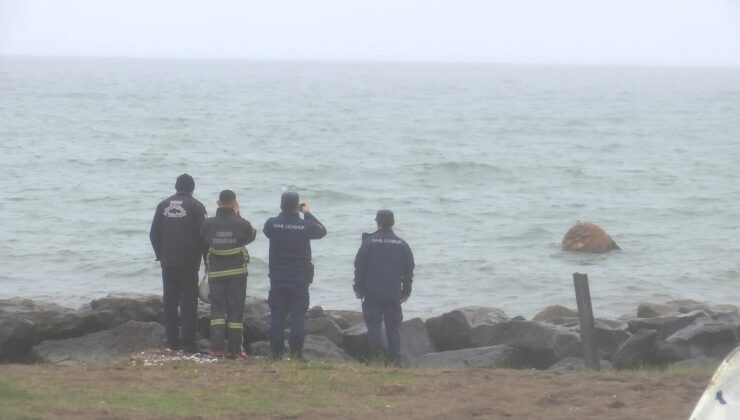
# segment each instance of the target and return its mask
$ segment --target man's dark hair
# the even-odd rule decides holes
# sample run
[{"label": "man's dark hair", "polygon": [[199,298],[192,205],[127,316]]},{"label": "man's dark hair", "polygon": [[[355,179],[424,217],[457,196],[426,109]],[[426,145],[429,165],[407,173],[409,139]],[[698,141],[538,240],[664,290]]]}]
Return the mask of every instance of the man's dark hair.
[{"label": "man's dark hair", "polygon": [[394,223],[394,213],[390,210],[379,210],[376,215],[375,219],[379,227],[384,228],[389,228],[393,227]]},{"label": "man's dark hair", "polygon": [[193,177],[186,173],[177,177],[175,188],[177,192],[192,193],[195,187],[195,183]]},{"label": "man's dark hair", "polygon": [[235,202],[236,200],[236,194],[231,190],[224,190],[220,192],[218,201],[223,204],[231,204]]}]

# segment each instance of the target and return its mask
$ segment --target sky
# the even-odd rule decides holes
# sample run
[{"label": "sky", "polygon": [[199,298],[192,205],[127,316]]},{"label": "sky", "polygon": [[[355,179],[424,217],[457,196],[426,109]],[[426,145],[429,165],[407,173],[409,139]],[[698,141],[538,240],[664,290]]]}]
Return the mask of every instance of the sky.
[{"label": "sky", "polygon": [[740,0],[237,0],[0,0],[0,55],[220,58],[283,60],[402,61],[525,63],[616,65],[720,66],[740,67]]}]

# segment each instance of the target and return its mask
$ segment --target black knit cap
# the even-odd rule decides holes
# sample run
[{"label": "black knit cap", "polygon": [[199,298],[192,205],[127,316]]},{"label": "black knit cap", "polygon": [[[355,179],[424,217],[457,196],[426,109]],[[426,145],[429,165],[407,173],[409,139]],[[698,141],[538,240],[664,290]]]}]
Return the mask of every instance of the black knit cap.
[{"label": "black knit cap", "polygon": [[179,176],[176,181],[175,187],[176,191],[181,192],[191,193],[194,191],[195,185],[194,179],[188,174],[186,173]]},{"label": "black knit cap", "polygon": [[281,210],[286,211],[296,211],[299,201],[299,194],[295,192],[284,192],[281,197]]},{"label": "black knit cap", "polygon": [[394,213],[390,210],[379,210],[376,215],[375,219],[379,226],[384,227],[392,227],[394,224]]}]

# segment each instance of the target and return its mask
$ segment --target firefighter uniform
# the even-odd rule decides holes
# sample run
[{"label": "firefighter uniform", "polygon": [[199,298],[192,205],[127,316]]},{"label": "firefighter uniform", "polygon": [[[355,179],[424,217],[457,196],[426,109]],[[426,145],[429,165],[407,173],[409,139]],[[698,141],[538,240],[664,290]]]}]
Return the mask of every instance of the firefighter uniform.
[{"label": "firefighter uniform", "polygon": [[234,358],[242,353],[243,327],[243,314],[246,292],[249,256],[245,246],[255,239],[256,231],[249,222],[236,214],[232,208],[219,207],[215,216],[206,220],[201,229],[207,264],[210,291],[211,311],[210,329],[212,348],[213,352],[224,352],[226,339],[228,343],[228,354]]}]

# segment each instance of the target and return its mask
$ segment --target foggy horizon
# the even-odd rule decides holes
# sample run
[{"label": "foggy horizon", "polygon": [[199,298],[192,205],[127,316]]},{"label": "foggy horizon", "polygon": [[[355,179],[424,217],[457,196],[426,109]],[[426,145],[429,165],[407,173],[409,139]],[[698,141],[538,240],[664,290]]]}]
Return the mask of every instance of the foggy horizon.
[{"label": "foggy horizon", "polygon": [[660,67],[740,67],[740,0],[667,0],[607,2],[527,0],[514,4],[462,0],[457,2],[408,0],[400,2],[385,0],[345,3],[340,0],[225,1],[206,3],[200,0],[167,1],[117,0],[100,3],[90,0],[0,0],[0,56],[21,57],[168,59],[303,62],[392,63]]}]

